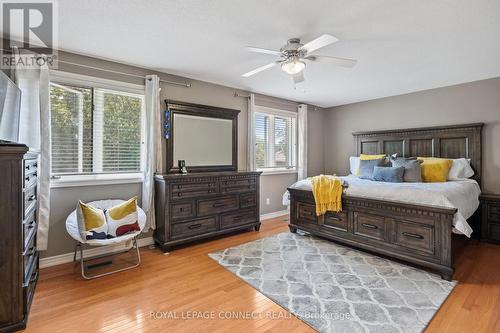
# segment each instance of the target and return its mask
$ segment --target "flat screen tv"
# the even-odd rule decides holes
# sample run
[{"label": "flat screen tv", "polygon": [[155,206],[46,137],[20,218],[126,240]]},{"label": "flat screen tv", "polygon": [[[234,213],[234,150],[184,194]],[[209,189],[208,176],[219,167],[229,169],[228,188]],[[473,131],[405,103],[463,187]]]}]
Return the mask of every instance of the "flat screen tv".
[{"label": "flat screen tv", "polygon": [[20,107],[21,95],[21,91],[9,77],[0,70],[0,140],[14,142],[18,142],[19,138]]}]

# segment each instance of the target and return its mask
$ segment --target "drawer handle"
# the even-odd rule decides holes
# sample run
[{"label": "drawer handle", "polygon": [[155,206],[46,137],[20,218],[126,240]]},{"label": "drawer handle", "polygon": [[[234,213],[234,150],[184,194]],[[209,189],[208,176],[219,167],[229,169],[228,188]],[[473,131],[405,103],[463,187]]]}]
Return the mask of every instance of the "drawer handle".
[{"label": "drawer handle", "polygon": [[340,221],[340,218],[336,216],[331,216],[331,215],[327,217],[329,220]]},{"label": "drawer handle", "polygon": [[180,197],[182,196],[182,193],[177,193],[177,196]]},{"label": "drawer handle", "polygon": [[363,226],[370,229],[378,229],[378,226],[366,223],[362,223],[362,227]]},{"label": "drawer handle", "polygon": [[201,227],[203,225],[199,223],[197,224],[195,224],[188,226],[188,229],[197,229]]},{"label": "drawer handle", "polygon": [[36,195],[34,194],[28,197],[28,201],[32,201],[36,200]]},{"label": "drawer handle", "polygon": [[179,210],[180,212],[184,212],[184,208],[182,206]]},{"label": "drawer handle", "polygon": [[25,178],[26,182],[29,182],[30,181],[30,177],[28,176],[26,177]]},{"label": "drawer handle", "polygon": [[311,216],[314,214],[310,211],[305,210],[304,209],[303,214],[307,216]]},{"label": "drawer handle", "polygon": [[34,228],[34,227],[36,223],[36,222],[37,221],[33,220],[28,224],[27,228],[30,229]]},{"label": "drawer handle", "polygon": [[411,238],[419,239],[423,239],[424,237],[418,234],[410,233],[406,232],[402,232],[403,235]]},{"label": "drawer handle", "polygon": [[239,220],[243,218],[243,216],[239,215],[241,216],[235,216],[234,215],[233,220]]},{"label": "drawer handle", "polygon": [[28,165],[24,168],[27,170],[30,170],[30,165]]},{"label": "drawer handle", "polygon": [[33,255],[36,251],[36,247],[34,246],[31,247],[23,253],[23,255],[28,257]]},{"label": "drawer handle", "polygon": [[211,206],[214,208],[222,207],[225,206],[225,203],[215,203]]}]

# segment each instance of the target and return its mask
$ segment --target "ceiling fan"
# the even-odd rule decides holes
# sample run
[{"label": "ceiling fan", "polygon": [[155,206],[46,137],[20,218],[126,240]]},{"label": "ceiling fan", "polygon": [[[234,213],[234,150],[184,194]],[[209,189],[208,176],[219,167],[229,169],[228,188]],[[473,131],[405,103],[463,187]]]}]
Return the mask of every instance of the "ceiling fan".
[{"label": "ceiling fan", "polygon": [[298,38],[289,39],[286,44],[277,51],[254,47],[247,47],[248,51],[278,56],[279,59],[269,64],[257,68],[242,75],[244,77],[249,77],[263,71],[279,65],[283,71],[291,75],[295,84],[304,81],[303,71],[306,66],[306,61],[325,63],[346,67],[352,67],[358,62],[355,60],[329,56],[315,55],[312,53],[321,48],[334,43],[339,39],[329,34],[324,34],[319,37],[303,45]]}]

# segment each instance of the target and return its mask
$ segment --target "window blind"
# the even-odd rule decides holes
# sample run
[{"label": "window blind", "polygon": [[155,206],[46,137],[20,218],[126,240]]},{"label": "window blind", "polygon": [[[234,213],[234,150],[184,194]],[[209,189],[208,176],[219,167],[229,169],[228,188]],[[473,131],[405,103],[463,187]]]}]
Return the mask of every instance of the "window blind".
[{"label": "window blind", "polygon": [[271,113],[257,112],[255,115],[254,125],[255,135],[255,157],[257,169],[290,169],[295,168],[296,150],[296,117],[279,115]]},{"label": "window blind", "polygon": [[52,124],[52,174],[60,174],[114,173],[123,172],[141,172],[141,154],[142,148],[144,96],[120,91],[89,87],[78,87],[51,83],[50,93]]}]

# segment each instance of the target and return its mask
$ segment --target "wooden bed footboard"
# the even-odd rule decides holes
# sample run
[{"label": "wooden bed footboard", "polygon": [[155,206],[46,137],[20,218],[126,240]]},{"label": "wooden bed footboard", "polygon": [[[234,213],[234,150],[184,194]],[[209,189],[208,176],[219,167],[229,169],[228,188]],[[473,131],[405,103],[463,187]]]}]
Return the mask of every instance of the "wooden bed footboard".
[{"label": "wooden bed footboard", "polygon": [[330,212],[316,217],[314,196],[311,191],[292,189],[288,189],[290,194],[290,231],[295,232],[300,229],[315,235],[365,250],[425,267],[437,271],[443,279],[451,280],[453,274],[451,241],[452,233],[452,222],[456,209],[392,202],[348,196],[344,195],[342,201],[343,210],[338,213]]}]

